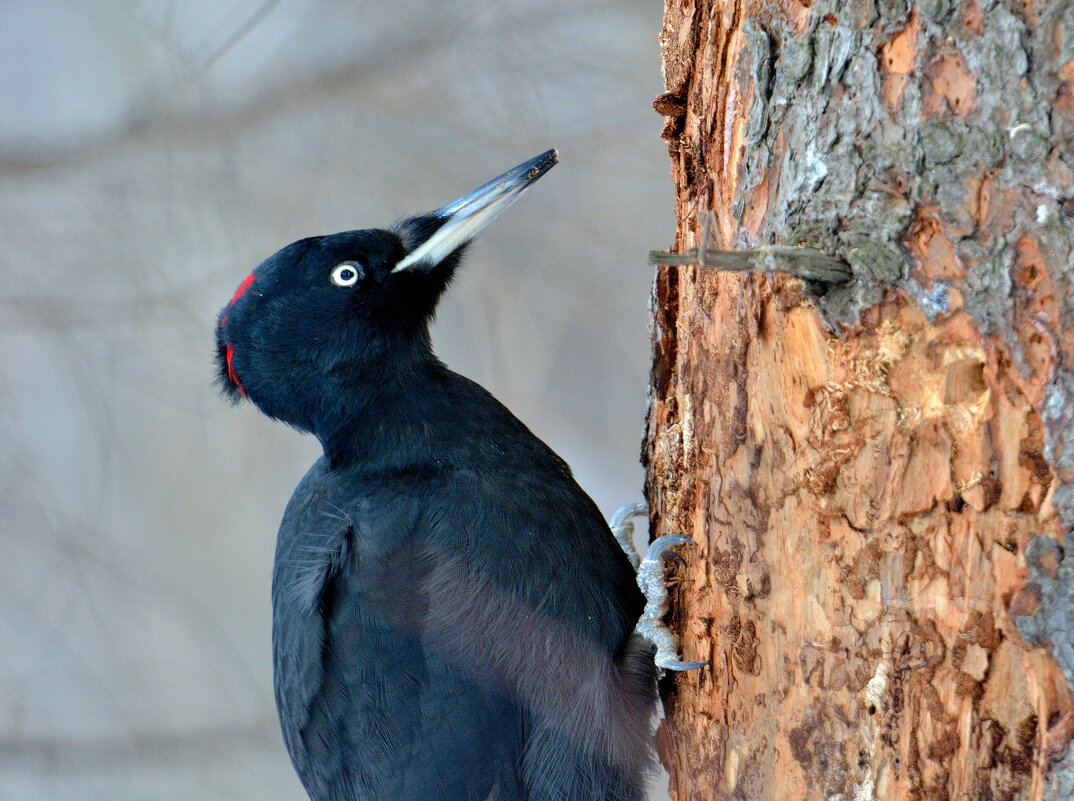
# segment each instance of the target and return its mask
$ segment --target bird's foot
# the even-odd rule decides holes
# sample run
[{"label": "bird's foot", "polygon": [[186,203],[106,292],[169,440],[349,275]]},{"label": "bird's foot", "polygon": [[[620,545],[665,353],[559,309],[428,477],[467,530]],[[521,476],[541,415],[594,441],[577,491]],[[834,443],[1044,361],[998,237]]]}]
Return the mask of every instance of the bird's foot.
[{"label": "bird's foot", "polygon": [[680,545],[693,544],[692,540],[682,535],[673,534],[659,537],[652,542],[638,568],[637,580],[646,598],[646,605],[636,627],[637,631],[656,646],[655,662],[658,667],[665,670],[681,671],[695,669],[708,665],[709,661],[685,661],[680,658],[677,638],[662,621],[668,610],[668,598],[664,567],[666,561],[673,559],[685,562],[681,556],[670,549]]},{"label": "bird's foot", "polygon": [[694,669],[708,665],[709,661],[685,661],[679,658],[678,641],[673,632],[664,624],[663,619],[668,610],[668,598],[664,568],[665,562],[672,558],[685,564],[685,560],[671,548],[693,542],[683,535],[666,535],[658,538],[651,543],[643,559],[638,554],[633,543],[633,518],[648,514],[647,504],[632,504],[620,508],[613,516],[610,525],[615,536],[637,570],[637,581],[646,599],[646,605],[634,630],[656,646],[655,663],[659,669],[681,671]]}]

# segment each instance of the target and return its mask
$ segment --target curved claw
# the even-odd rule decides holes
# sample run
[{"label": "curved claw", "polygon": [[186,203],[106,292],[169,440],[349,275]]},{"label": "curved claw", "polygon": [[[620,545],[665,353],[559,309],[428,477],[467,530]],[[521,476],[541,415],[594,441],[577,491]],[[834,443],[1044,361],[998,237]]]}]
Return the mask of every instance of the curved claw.
[{"label": "curved claw", "polygon": [[646,561],[667,560],[673,552],[668,551],[669,548],[680,545],[694,545],[692,540],[682,535],[676,534],[670,534],[659,537],[652,541],[644,557]]},{"label": "curved claw", "polygon": [[625,505],[616,510],[609,522],[610,528],[615,529],[621,526],[628,520],[633,517],[649,514],[649,507],[647,503],[636,503]]},{"label": "curved claw", "polygon": [[685,661],[677,659],[659,659],[655,662],[659,668],[679,672],[692,670],[711,665],[711,660],[697,661]]},{"label": "curved claw", "polygon": [[622,506],[614,513],[609,522],[609,527],[619,544],[630,560],[634,568],[638,568],[641,558],[638,554],[633,541],[634,527],[633,518],[643,516],[648,517],[649,508],[647,503],[635,503]]}]

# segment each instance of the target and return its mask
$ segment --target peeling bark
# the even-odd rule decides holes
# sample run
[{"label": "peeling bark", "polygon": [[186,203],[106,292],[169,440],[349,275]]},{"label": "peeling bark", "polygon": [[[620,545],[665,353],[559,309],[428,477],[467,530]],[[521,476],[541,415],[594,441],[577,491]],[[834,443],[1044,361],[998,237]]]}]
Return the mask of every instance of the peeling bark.
[{"label": "peeling bark", "polygon": [[773,243],[811,247],[850,262],[855,278],[815,299],[790,277],[723,274],[693,267],[660,267],[655,284],[653,396],[645,451],[655,534],[685,533],[698,543],[681,573],[672,616],[686,659],[712,659],[712,668],[677,676],[659,739],[675,799],[1029,799],[1073,797],[1074,562],[1074,431],[1074,306],[1071,259],[1074,242],[1074,3],[826,0],[773,4],[728,0],[667,0],[662,42],[666,91],[659,99],[677,192],[676,251],[698,246],[710,210],[723,247],[738,249]]}]

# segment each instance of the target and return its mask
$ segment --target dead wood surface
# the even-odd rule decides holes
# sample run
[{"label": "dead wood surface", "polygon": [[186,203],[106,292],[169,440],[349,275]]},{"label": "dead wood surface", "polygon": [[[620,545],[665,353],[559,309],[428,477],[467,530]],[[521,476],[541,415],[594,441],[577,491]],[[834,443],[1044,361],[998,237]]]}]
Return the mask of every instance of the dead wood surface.
[{"label": "dead wood surface", "polygon": [[1071,709],[1070,589],[1062,544],[1072,522],[1071,367],[1074,363],[1070,254],[1074,236],[1074,4],[818,1],[780,4],[668,0],[661,37],[667,91],[659,99],[677,192],[676,251],[699,246],[706,215],[713,211],[721,247],[733,249],[769,244],[806,245],[851,262],[859,278],[815,303],[796,279],[661,265],[655,283],[653,395],[646,449],[655,534],[683,533],[696,540],[674,594],[673,617],[687,659],[712,659],[712,668],[677,676],[659,741],[676,801],[720,799],[1029,799],[1069,797]]}]

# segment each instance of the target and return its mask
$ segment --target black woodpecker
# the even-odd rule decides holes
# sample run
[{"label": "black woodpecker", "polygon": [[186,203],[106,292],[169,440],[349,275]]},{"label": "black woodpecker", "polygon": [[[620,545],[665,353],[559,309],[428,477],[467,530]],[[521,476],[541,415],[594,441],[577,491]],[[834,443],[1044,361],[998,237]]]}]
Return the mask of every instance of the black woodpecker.
[{"label": "black woodpecker", "polygon": [[632,564],[565,462],[480,385],[448,369],[432,352],[429,322],[472,237],[558,161],[554,149],[520,165],[449,205],[384,229],[359,230],[302,239],[273,254],[246,277],[218,319],[217,352],[220,381],[231,400],[250,399],[265,415],[317,436],[325,452],[298,484],[279,529],[272,583],[275,692],[286,748],[313,801],[640,801],[652,760],[651,734],[656,694],[653,648],[632,633],[645,604]]}]

